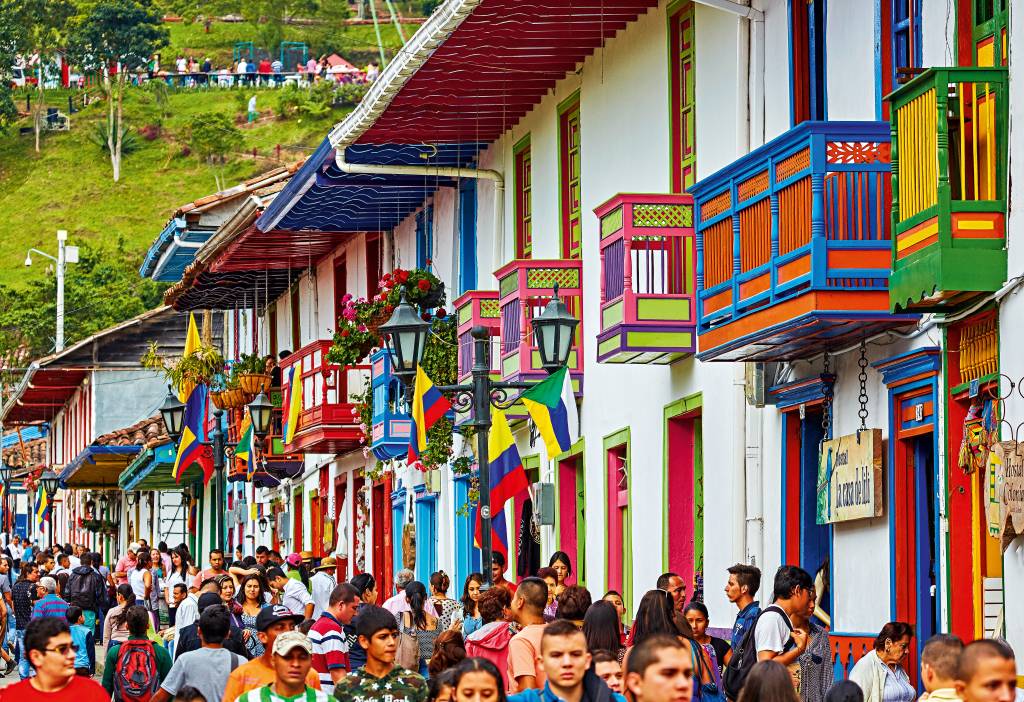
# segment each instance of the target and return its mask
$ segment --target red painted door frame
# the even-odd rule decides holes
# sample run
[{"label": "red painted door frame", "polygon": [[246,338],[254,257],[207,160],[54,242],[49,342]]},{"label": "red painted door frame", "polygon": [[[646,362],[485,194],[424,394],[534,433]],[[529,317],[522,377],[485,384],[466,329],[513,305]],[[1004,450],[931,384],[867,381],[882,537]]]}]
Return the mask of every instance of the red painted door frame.
[{"label": "red painted door frame", "polygon": [[608,519],[607,528],[608,532],[607,551],[608,558],[607,575],[607,588],[622,593],[624,572],[623,552],[624,538],[624,511],[628,506],[628,488],[620,489],[621,470],[626,462],[626,444],[610,448],[607,452],[606,479],[607,511]]},{"label": "red painted door frame", "polygon": [[[347,495],[347,474],[342,474],[335,477],[334,482],[334,492],[335,506],[333,515],[335,532],[334,540],[336,552],[342,536],[339,532],[342,522],[341,517]],[[340,582],[349,579],[348,572],[348,564],[351,557],[350,554],[354,554],[354,538],[350,538],[346,533],[346,541],[348,548],[345,554],[338,553],[337,560],[336,579]],[[354,534],[355,523],[353,519],[349,524],[349,530]]]},{"label": "red painted door frame", "polygon": [[667,505],[669,526],[667,530],[668,556],[667,570],[678,573],[687,585],[687,593],[695,592],[696,553],[694,528],[696,517],[695,453],[697,424],[700,420],[701,412],[696,410],[668,418],[667,427]]},{"label": "red painted door frame", "polygon": [[567,553],[573,561],[573,574],[568,577],[566,582],[576,582],[578,573],[581,566],[579,556],[578,529],[579,525],[577,510],[578,501],[577,494],[579,487],[577,478],[580,456],[573,456],[558,462],[559,496],[559,549]]}]

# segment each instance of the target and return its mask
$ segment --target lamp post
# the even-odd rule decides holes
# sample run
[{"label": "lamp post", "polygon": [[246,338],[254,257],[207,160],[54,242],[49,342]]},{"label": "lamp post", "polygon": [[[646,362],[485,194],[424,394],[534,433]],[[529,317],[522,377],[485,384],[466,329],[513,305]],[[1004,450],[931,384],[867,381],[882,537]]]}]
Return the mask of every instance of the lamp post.
[{"label": "lamp post", "polygon": [[53,261],[55,265],[56,283],[56,326],[55,351],[59,353],[64,349],[64,290],[65,268],[67,263],[77,263],[79,259],[79,251],[77,246],[69,246],[65,244],[68,234],[66,230],[57,230],[58,252],[56,257],[35,248],[30,248],[23,263],[27,267],[33,265],[32,256],[33,252]]},{"label": "lamp post", "polygon": [[[215,478],[214,487],[214,502],[218,507],[215,512],[220,549],[224,549],[226,544],[225,525],[223,509],[223,488],[221,484],[229,448],[233,452],[235,447],[228,447],[221,425],[223,410],[213,409],[214,427],[210,434],[210,441],[202,440],[198,443],[204,446],[212,447]],[[175,443],[179,442],[184,426],[185,404],[180,401],[173,389],[169,388],[169,392],[160,409],[161,415],[168,434]],[[265,438],[269,431],[273,406],[265,394],[261,391],[248,406],[254,434],[259,439]]]},{"label": "lamp post", "polygon": [[54,506],[53,502],[56,492],[59,487],[59,479],[56,473],[48,469],[39,478],[40,484],[45,492],[49,508],[48,513],[48,522],[47,526],[49,534],[51,550],[55,542],[53,531],[53,518]]},{"label": "lamp post", "polygon": [[[452,404],[459,411],[472,409],[473,417],[467,424],[477,430],[477,448],[476,455],[479,473],[479,510],[481,519],[486,525],[491,518],[488,440],[493,408],[506,409],[516,402],[518,394],[510,399],[510,391],[529,389],[537,383],[495,381],[491,378],[489,332],[484,326],[474,326],[471,331],[474,342],[474,351],[471,383],[436,387],[441,392],[452,395]],[[407,399],[411,396],[416,369],[421,359],[431,325],[419,317],[402,290],[400,302],[389,320],[379,328],[392,360],[393,371],[405,385]],[[531,321],[543,368],[549,374],[564,366],[568,360],[576,327],[579,322],[560,299],[556,284],[553,296],[542,314]],[[481,528],[481,564],[486,588],[493,585],[491,528]]]},{"label": "lamp post", "polygon": [[4,461],[0,460],[0,480],[3,486],[3,498],[0,502],[0,511],[2,511],[2,516],[0,516],[0,528],[9,533],[13,530],[8,527],[9,516],[8,505],[12,467]]}]

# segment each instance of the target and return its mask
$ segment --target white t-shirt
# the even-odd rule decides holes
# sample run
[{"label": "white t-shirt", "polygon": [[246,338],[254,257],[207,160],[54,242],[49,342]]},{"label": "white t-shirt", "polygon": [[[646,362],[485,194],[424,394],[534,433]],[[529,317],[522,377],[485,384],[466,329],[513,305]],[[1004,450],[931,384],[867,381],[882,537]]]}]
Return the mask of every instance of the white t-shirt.
[{"label": "white t-shirt", "polygon": [[[307,687],[307,691],[298,698],[288,698],[282,697],[275,693],[270,685],[269,694],[269,699],[273,702],[287,702],[298,699],[302,702],[306,702],[306,700],[312,700],[316,702],[327,702],[331,699],[328,694],[322,691]],[[263,688],[256,688],[244,693],[237,698],[237,702],[263,702]]]},{"label": "white t-shirt", "polygon": [[791,637],[792,624],[789,618],[782,610],[772,605],[771,609],[766,609],[760,616],[756,624],[754,635],[756,651],[772,651],[778,654],[782,654]]},{"label": "white t-shirt", "polygon": [[301,581],[289,578],[281,594],[281,604],[286,607],[292,612],[298,614],[304,614],[304,609],[306,605],[314,602],[312,597]]}]

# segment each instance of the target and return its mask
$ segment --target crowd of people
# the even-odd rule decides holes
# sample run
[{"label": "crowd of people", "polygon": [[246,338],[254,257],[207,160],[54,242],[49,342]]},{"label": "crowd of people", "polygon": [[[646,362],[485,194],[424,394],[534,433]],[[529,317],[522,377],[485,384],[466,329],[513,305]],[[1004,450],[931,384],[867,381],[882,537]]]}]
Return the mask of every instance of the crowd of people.
[{"label": "crowd of people", "polygon": [[[134,543],[108,568],[99,554],[70,544],[43,550],[15,538],[0,559],[0,621],[9,625],[0,650],[8,675],[17,667],[21,681],[0,690],[0,700],[99,702],[326,702],[330,696],[342,702],[627,702],[868,702],[954,702],[1015,702],[1017,674],[1014,652],[1002,639],[980,639],[966,644],[951,634],[934,635],[921,649],[919,674],[906,668],[915,633],[908,622],[888,622],[844,680],[837,680],[827,631],[815,618],[816,592],[810,574],[787,564],[775,572],[771,603],[763,608],[755,599],[762,575],[756,567],[740,564],[729,569],[724,593],[738,609],[734,623],[714,637],[707,606],[688,596],[687,584],[677,573],[664,573],[642,597],[634,617],[627,623],[623,595],[611,590],[596,600],[585,587],[573,583],[570,556],[556,551],[548,566],[514,584],[505,578],[506,561],[496,553],[490,588],[480,572],[466,578],[460,599],[448,596],[453,583],[442,570],[420,583],[409,570],[400,570],[386,599],[368,572],[338,583],[338,562],[303,552],[286,556],[262,546],[252,555],[211,552],[207,567],[196,566],[187,547]],[[95,659],[103,644],[102,667]]]},{"label": "crowd of people", "polygon": [[264,55],[258,58],[242,56],[228,64],[217,65],[208,57],[178,55],[172,64],[162,64],[159,56],[154,56],[144,70],[138,72],[133,78],[134,82],[141,83],[147,80],[165,80],[168,84],[180,87],[230,87],[234,86],[257,87],[277,87],[292,79],[305,86],[327,80],[337,83],[371,83],[380,73],[379,64],[372,62],[359,71],[346,62],[331,60],[328,56],[310,57],[303,62],[287,65],[280,59]]}]

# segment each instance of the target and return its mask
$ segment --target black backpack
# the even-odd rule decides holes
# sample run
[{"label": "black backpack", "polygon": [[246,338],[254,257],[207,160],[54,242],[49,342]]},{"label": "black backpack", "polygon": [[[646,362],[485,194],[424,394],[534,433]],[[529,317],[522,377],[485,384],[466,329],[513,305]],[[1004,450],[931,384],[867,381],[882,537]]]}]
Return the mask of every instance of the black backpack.
[{"label": "black backpack", "polygon": [[98,604],[96,595],[97,591],[94,574],[90,569],[90,573],[77,573],[72,571],[64,588],[64,600],[85,610],[97,610]]},{"label": "black backpack", "polygon": [[[792,626],[784,611],[776,605],[770,605],[759,613],[754,623],[744,634],[737,647],[732,650],[732,656],[729,663],[726,667],[722,679],[724,691],[729,700],[737,700],[750,670],[757,661],[757,653],[755,639],[755,634],[758,622],[765,613],[773,610],[782,614],[784,619],[792,632]],[[790,648],[788,643],[786,649]]]}]

